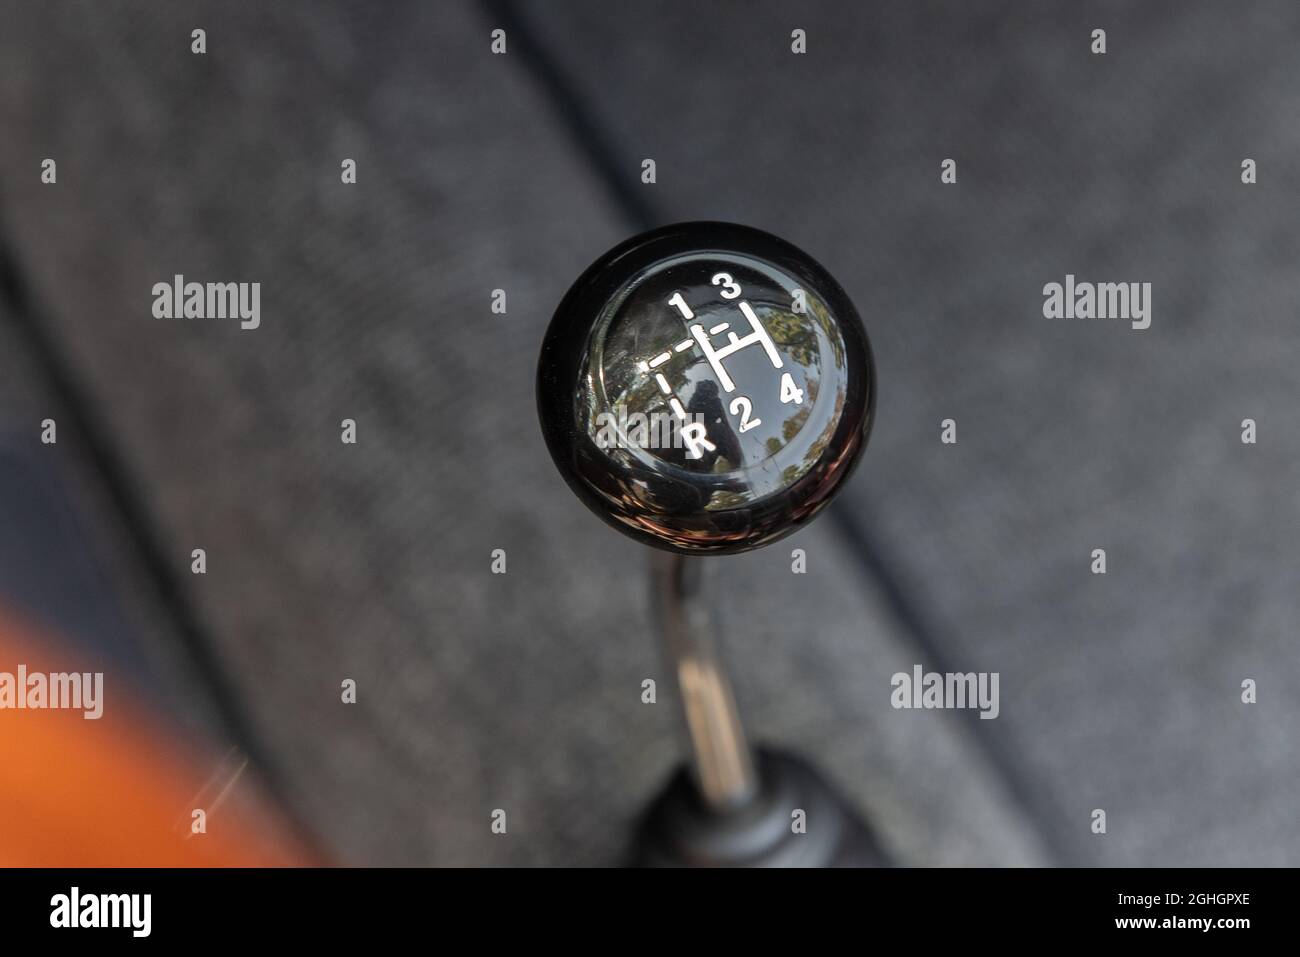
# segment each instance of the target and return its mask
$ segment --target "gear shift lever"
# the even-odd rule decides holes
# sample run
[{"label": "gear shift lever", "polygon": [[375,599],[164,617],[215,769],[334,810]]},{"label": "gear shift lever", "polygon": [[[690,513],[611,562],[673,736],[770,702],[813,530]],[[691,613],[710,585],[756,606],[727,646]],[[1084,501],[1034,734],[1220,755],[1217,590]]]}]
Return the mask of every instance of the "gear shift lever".
[{"label": "gear shift lever", "polygon": [[675,665],[685,721],[692,747],[694,783],[706,805],[722,813],[749,802],[758,788],[752,755],[745,739],[728,680],[713,647],[711,622],[704,602],[697,596],[700,584],[699,566],[676,555],[656,553],[652,570],[652,604],[658,611],[660,631],[670,660]]},{"label": "gear shift lever", "polygon": [[631,239],[605,254],[577,280],[556,311],[542,346],[537,391],[542,429],[555,463],[574,492],[597,515],[626,534],[663,551],[653,565],[653,604],[677,679],[693,753],[692,772],[675,778],[648,813],[637,851],[643,863],[735,865],[881,863],[869,833],[849,808],[804,762],[787,755],[749,749],[726,676],[713,650],[707,605],[699,593],[698,555],[740,553],[778,540],[810,520],[826,506],[855,466],[868,439],[874,408],[874,371],[867,336],[846,294],[820,265],[790,244],[752,228],[720,223],[689,223],[665,227]]}]

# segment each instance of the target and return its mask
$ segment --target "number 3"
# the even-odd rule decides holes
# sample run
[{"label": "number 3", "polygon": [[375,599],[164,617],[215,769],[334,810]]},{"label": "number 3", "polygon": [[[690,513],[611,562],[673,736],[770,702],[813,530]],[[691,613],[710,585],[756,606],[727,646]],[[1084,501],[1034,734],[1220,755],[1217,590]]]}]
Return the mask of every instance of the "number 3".
[{"label": "number 3", "polygon": [[720,272],[712,277],[711,281],[714,286],[723,285],[724,287],[720,293],[723,298],[730,300],[738,298],[741,294],[741,287],[736,283],[731,275],[724,272]]}]

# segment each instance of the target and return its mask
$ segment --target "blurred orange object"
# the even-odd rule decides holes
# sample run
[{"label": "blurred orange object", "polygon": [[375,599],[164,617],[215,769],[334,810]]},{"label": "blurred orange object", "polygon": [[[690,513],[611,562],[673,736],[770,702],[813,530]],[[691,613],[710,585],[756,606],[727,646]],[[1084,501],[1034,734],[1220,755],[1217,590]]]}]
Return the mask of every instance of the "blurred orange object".
[{"label": "blurred orange object", "polygon": [[[257,795],[251,776],[234,785],[237,771],[223,788],[211,787],[213,758],[205,770],[193,753],[202,751],[170,736],[161,719],[130,697],[126,682],[114,683],[112,673],[104,677],[101,718],[88,720],[81,709],[0,707],[0,867],[183,867],[276,866],[312,864],[283,816]],[[67,667],[66,653],[55,653],[55,644],[0,610],[0,673],[16,674],[23,664],[29,674],[82,671]],[[191,833],[196,809],[203,811],[206,833]]]}]

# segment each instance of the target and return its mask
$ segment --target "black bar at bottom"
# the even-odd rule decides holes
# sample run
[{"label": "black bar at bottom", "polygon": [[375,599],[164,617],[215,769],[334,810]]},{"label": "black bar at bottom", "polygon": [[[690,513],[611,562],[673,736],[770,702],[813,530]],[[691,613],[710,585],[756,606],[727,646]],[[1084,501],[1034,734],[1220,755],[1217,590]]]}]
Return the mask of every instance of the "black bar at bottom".
[{"label": "black bar at bottom", "polygon": [[[1224,945],[1280,934],[1289,922],[1295,875],[1291,870],[1170,870],[1158,869],[755,871],[545,871],[378,869],[264,870],[50,870],[0,870],[0,924],[6,945],[31,940],[97,945],[152,940],[174,947],[201,947],[282,941],[336,950],[349,942],[420,941],[435,949],[442,943],[493,943],[510,930],[534,935],[538,947],[557,940],[616,944],[626,934],[652,938],[687,919],[704,920],[727,939],[782,925],[799,933],[842,925],[872,935],[900,933],[927,946],[939,941],[1069,941],[1100,938],[1153,942],[1204,939]],[[691,902],[726,901],[711,917]]]}]

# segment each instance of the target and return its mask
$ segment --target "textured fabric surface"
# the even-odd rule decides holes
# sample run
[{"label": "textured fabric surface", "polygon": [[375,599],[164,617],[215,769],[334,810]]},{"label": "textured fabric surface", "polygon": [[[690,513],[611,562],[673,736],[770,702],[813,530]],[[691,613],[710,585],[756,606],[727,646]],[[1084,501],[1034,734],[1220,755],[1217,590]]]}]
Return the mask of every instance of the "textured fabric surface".
[{"label": "textured fabric surface", "polygon": [[[226,739],[218,730],[218,712],[205,681],[178,636],[178,629],[142,563],[134,537],[123,525],[112,496],[86,448],[75,417],[48,378],[37,353],[9,304],[0,302],[0,607],[8,620],[58,643],[55,654],[77,655],[85,668],[103,670],[106,693],[118,700],[133,697],[171,716],[195,748],[203,743],[220,747]],[[53,444],[41,442],[44,421],[54,423]],[[5,661],[0,670],[12,670],[19,662]]]},{"label": "textured fabric surface", "polygon": [[[815,253],[844,284],[866,318],[881,375],[879,420],[861,473],[838,508],[862,529],[904,591],[936,654],[953,669],[1001,672],[1003,714],[975,730],[1031,786],[1036,809],[1071,860],[1115,864],[1296,864],[1300,849],[1292,784],[1299,773],[1296,621],[1300,594],[1297,398],[1297,180],[1300,175],[1300,72],[1294,68],[1300,13],[1293,3],[989,4],[825,4],[608,5],[516,5],[569,88],[608,136],[615,177],[641,193],[656,217],[737,219],[777,232]],[[1152,327],[1142,332],[1114,322],[1044,319],[1042,287],[1070,273],[1082,280],[1152,282]],[[1108,810],[1109,834],[1089,834],[1091,809]],[[1090,574],[1092,548],[1108,550],[1108,575]],[[958,444],[940,445],[940,420],[957,420]],[[640,187],[640,162],[655,158],[658,183]],[[1107,29],[1108,53],[1089,53],[1092,28]],[[790,54],[791,29],[807,30],[808,54]],[[1240,683],[1259,681],[1259,705],[1242,705]],[[1242,419],[1258,421],[1258,445],[1241,444]],[[940,162],[957,159],[958,183],[940,184]],[[1242,159],[1258,161],[1259,183],[1241,184]]]},{"label": "textured fabric surface", "polygon": [[[267,6],[48,5],[12,16],[0,42],[0,222],[67,367],[83,385],[158,527],[169,556],[295,806],[342,861],[392,864],[617,863],[632,821],[681,753],[670,696],[651,708],[639,700],[644,677],[668,684],[650,634],[644,552],[591,518],[554,473],[538,433],[532,395],[537,347],[553,306],[578,271],[635,226],[607,193],[524,58],[488,54],[490,18],[469,4],[359,6],[315,4]],[[912,637],[834,526],[822,523],[793,540],[809,552],[810,573],[791,576],[785,549],[711,565],[741,701],[757,735],[807,752],[870,814],[886,845],[907,863],[1014,864],[1046,859],[1043,839],[962,719],[942,713],[899,715],[888,707],[888,676],[917,660]],[[152,319],[150,288],[178,273],[199,281],[261,281],[262,327]],[[59,157],[58,186],[35,185],[40,157]],[[207,575],[186,575],[193,547],[207,549]],[[189,31],[206,27],[208,54],[189,53]],[[358,160],[357,185],[339,184],[342,158]],[[489,574],[492,549],[507,550],[507,575]],[[494,808],[508,810],[509,834],[490,834]],[[508,290],[508,315],[489,312],[494,288]],[[339,442],[341,419],[357,420],[357,445]],[[342,679],[358,681],[357,704],[340,704]]]}]

